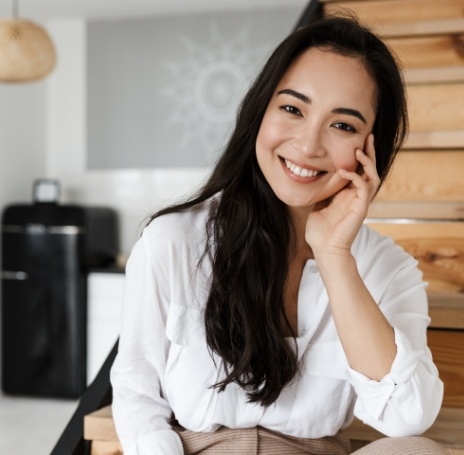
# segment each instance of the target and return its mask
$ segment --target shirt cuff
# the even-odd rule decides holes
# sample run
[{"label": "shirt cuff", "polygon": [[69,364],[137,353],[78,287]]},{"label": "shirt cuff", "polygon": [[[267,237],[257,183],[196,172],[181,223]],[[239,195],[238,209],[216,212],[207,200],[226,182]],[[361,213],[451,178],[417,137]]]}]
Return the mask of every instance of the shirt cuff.
[{"label": "shirt cuff", "polygon": [[[382,378],[381,381],[375,381],[360,373],[348,367],[348,372],[349,380],[353,387],[358,398],[355,407],[355,414],[359,416],[366,415],[371,419],[378,421],[382,419],[383,413],[388,402],[393,394],[397,399],[400,407],[401,400],[408,409],[408,413],[414,413],[409,418],[413,420],[420,419],[423,413],[417,406],[411,406],[411,399],[415,401],[411,394],[409,382],[416,370],[418,362],[418,353],[413,350],[406,336],[399,330],[395,328],[395,341],[397,348],[397,353],[389,373]],[[404,395],[403,400],[397,395]]]}]

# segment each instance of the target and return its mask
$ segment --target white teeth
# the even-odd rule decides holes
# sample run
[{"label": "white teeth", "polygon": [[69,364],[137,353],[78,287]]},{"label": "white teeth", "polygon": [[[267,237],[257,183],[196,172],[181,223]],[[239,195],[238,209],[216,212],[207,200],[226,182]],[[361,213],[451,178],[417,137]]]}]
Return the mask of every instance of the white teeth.
[{"label": "white teeth", "polygon": [[294,175],[304,177],[313,177],[319,174],[319,171],[306,169],[302,168],[286,159],[284,160],[286,166]]}]

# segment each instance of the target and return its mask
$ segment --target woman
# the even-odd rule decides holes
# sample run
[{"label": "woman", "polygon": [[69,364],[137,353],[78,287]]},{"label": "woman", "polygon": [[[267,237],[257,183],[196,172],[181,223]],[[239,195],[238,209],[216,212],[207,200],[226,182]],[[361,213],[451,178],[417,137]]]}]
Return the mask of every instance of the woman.
[{"label": "woman", "polygon": [[[347,454],[351,451],[342,431],[355,415],[387,436],[398,437],[421,434],[434,422],[441,404],[443,388],[426,343],[427,309],[425,286],[415,260],[393,243],[363,225],[369,204],[381,185],[403,140],[407,124],[404,89],[398,67],[383,42],[352,19],[332,18],[318,21],[291,34],[273,53],[244,99],[238,115],[235,130],[209,180],[194,199],[156,213],[133,250],[127,268],[127,280],[119,352],[112,371],[114,421],[126,455],[212,453]],[[422,438],[394,438],[380,444],[395,444],[395,454],[405,452],[412,443],[419,453],[446,453],[433,442]],[[389,449],[372,445],[365,453],[389,453]]]}]

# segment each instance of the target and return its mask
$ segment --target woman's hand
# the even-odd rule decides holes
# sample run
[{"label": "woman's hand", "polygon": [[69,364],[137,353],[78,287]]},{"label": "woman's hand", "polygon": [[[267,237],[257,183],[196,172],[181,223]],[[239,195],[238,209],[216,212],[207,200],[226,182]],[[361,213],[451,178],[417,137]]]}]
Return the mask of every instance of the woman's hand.
[{"label": "woman's hand", "polygon": [[331,198],[316,205],[307,220],[305,237],[316,258],[320,255],[343,255],[350,254],[352,244],[367,214],[368,208],[380,185],[380,179],[376,170],[375,152],[373,134],[368,134],[365,145],[365,152],[359,149],[354,152],[359,164],[358,172],[352,172],[342,169],[338,169],[338,176],[348,181],[347,185]]},{"label": "woman's hand", "polygon": [[358,173],[339,169],[337,177],[347,180],[347,185],[327,201],[314,209],[308,217],[306,228],[306,240],[311,247],[327,292],[334,322],[350,367],[373,380],[380,381],[390,371],[397,352],[394,331],[377,304],[359,273],[355,259],[351,252],[352,245],[366,216],[370,202],[379,188],[380,180],[376,170],[373,136],[370,134],[366,139],[364,152],[360,150],[355,150],[356,158],[359,162]]}]

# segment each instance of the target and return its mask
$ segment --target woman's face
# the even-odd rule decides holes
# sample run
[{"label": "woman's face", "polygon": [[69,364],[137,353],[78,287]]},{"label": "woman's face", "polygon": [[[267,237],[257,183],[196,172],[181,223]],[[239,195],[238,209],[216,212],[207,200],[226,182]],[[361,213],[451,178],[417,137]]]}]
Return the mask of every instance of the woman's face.
[{"label": "woman's face", "polygon": [[278,85],[264,115],[256,141],[256,151],[258,164],[267,181],[279,199],[292,208],[310,208],[316,203],[331,197],[348,183],[335,172],[341,168],[352,171],[356,170],[359,164],[355,157],[355,149],[363,149],[367,136],[372,130],[376,114],[375,109],[376,89],[374,81],[358,59],[339,55],[332,51],[313,47],[304,53],[291,65]]}]

